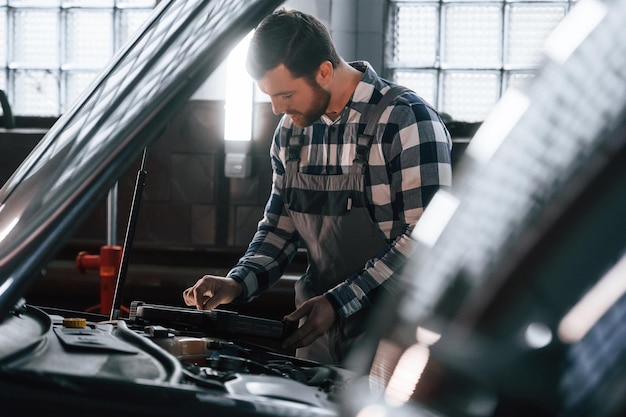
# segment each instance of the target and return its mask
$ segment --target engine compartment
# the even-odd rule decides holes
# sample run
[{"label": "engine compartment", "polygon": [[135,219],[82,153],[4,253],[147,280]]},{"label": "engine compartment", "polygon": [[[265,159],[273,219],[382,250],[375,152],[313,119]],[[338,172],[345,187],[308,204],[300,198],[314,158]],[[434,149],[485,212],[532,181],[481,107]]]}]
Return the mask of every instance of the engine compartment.
[{"label": "engine compartment", "polygon": [[[230,401],[238,407],[254,411],[254,415],[264,415],[264,410],[273,415],[292,415],[296,412],[312,415],[336,415],[337,399],[352,376],[344,369],[304,360],[257,345],[186,329],[181,330],[152,323],[148,324],[125,320],[93,322],[79,317],[66,317],[48,314],[36,307],[24,306],[19,312],[15,312],[2,323],[4,334],[22,334],[18,349],[7,339],[0,340],[0,381],[10,383],[10,389],[1,396],[29,396],[29,390],[42,390],[68,396],[68,402],[79,392],[94,398],[93,392],[123,392],[130,404],[141,405],[146,388],[158,389],[160,395],[192,397],[191,403],[206,403]],[[28,343],[23,343],[26,332],[29,339]]]}]

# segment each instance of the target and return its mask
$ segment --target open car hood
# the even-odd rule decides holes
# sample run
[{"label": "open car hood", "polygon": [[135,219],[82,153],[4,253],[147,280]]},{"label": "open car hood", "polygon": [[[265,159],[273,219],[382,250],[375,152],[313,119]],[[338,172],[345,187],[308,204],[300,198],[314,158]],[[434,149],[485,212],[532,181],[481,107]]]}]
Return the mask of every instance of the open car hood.
[{"label": "open car hood", "polygon": [[283,1],[271,0],[162,0],[140,31],[114,57],[93,84],[55,124],[0,190],[0,319],[13,308],[44,267],[98,202],[102,200],[118,178],[162,130],[172,115],[179,111],[189,98],[224,59],[232,47],[266,15],[272,12]]}]

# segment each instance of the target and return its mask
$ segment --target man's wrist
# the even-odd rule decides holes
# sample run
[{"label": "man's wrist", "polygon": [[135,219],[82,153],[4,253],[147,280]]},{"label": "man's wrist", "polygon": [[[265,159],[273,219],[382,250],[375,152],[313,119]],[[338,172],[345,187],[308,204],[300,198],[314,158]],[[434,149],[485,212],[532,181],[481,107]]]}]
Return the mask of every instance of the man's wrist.
[{"label": "man's wrist", "polygon": [[337,318],[344,318],[340,313],[341,309],[342,311],[342,306],[338,299],[330,292],[328,292],[322,295],[329,301],[336,314]]},{"label": "man's wrist", "polygon": [[234,275],[227,275],[226,277],[232,280],[234,284],[232,285],[238,285],[240,289],[239,294],[233,301],[233,303],[241,303],[246,301],[248,297],[248,292],[244,282],[241,278],[236,275],[232,274]]}]

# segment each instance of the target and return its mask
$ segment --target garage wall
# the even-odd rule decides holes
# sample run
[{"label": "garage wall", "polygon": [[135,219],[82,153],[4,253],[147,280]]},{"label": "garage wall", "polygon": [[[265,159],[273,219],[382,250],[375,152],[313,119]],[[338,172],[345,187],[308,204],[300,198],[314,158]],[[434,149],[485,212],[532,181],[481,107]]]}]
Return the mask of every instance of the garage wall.
[{"label": "garage wall", "polygon": [[[231,250],[240,254],[251,238],[261,217],[271,186],[271,171],[268,155],[271,136],[278,119],[272,112],[269,102],[256,102],[253,132],[253,173],[251,178],[241,179],[226,178],[223,173],[224,160],[223,121],[224,102],[222,96],[224,72],[218,69],[204,87],[200,88],[184,110],[172,120],[167,130],[147,151],[147,176],[134,243],[136,247],[189,250]],[[383,16],[382,9],[385,2],[381,0],[323,0],[312,2],[305,0],[289,0],[284,5],[315,15],[330,28],[339,50],[346,60],[363,59],[370,61],[379,71],[382,64]],[[0,181],[3,183],[44,132],[6,132],[0,132]],[[97,247],[107,241],[107,206],[104,200],[85,223],[81,225],[72,240],[78,246]],[[117,242],[122,244],[139,162],[123,177],[118,187]]]}]

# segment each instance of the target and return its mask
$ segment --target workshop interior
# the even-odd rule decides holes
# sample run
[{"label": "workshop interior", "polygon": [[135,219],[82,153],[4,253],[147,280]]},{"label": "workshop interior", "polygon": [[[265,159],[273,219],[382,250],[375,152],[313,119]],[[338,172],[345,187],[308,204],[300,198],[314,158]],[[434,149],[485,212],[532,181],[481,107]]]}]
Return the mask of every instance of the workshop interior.
[{"label": "workshop interior", "polygon": [[[626,215],[626,3],[622,0],[315,0],[0,0],[0,107],[0,394],[3,416],[179,416],[188,413],[235,416],[614,417],[626,415]],[[299,358],[280,344],[295,329],[281,319],[294,310],[294,284],[307,268],[307,250],[301,249],[280,282],[255,300],[202,312],[184,305],[182,292],[205,274],[225,275],[243,254],[262,216],[273,183],[269,147],[280,116],[246,73],[243,61],[249,36],[261,19],[279,7],[296,8],[325,22],[344,60],[366,60],[384,77],[414,90],[440,113],[452,138],[453,187],[437,192],[411,234],[417,246],[400,276],[401,291],[377,305],[363,342],[353,346],[343,366],[332,366]]]}]

